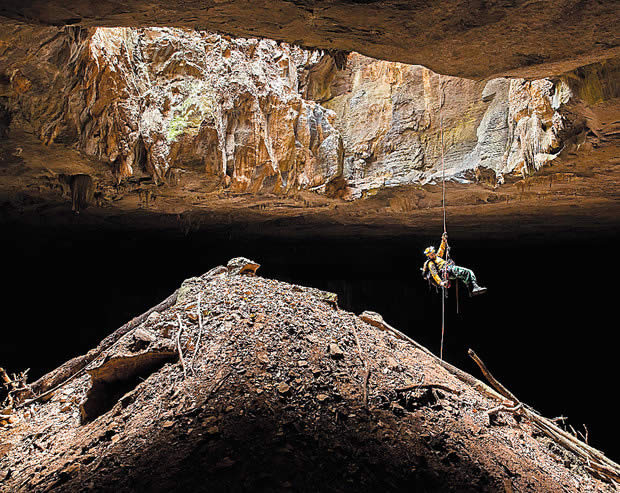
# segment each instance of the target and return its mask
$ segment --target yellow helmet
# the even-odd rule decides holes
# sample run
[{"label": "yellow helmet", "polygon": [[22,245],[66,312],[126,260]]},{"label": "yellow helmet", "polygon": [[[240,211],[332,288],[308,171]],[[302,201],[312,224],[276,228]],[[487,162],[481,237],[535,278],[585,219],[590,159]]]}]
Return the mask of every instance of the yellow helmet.
[{"label": "yellow helmet", "polygon": [[433,246],[429,246],[424,250],[424,254],[427,256],[428,256],[435,253],[435,249]]}]

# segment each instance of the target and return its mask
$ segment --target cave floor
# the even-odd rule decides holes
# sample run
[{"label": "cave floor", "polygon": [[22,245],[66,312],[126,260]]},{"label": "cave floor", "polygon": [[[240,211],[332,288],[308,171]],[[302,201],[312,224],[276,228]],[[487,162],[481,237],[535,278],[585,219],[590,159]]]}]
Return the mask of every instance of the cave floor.
[{"label": "cave floor", "polygon": [[[11,491],[80,491],[85,487],[108,491],[217,491],[244,490],[285,491],[350,491],[400,491],[405,487],[419,491],[499,491],[613,491],[611,486],[598,480],[580,460],[543,436],[529,421],[511,413],[487,414],[499,402],[455,377],[429,353],[341,309],[322,291],[256,277],[207,274],[185,281],[174,306],[149,317],[138,329],[125,335],[90,366],[89,374],[122,384],[122,392],[92,386],[86,374],[70,382],[47,400],[20,410],[9,427],[0,428],[0,474]],[[135,368],[138,357],[157,354],[176,343],[185,359],[147,368]],[[93,407],[84,402],[113,400],[93,416]],[[143,377],[128,384],[133,374]]]}]

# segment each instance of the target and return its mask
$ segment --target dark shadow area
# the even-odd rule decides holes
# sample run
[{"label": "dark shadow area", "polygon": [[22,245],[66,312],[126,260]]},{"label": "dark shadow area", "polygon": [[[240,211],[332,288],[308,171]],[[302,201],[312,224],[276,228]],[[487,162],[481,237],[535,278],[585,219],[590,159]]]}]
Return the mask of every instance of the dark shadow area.
[{"label": "dark shadow area", "polygon": [[[493,492],[502,490],[502,484],[465,454],[449,453],[454,444],[441,434],[431,436],[419,422],[407,422],[405,428],[411,432],[400,435],[394,440],[377,440],[377,421],[393,419],[388,411],[376,409],[372,412],[357,409],[354,416],[335,423],[332,413],[324,408],[311,414],[308,409],[299,411],[278,401],[264,401],[250,396],[241,407],[220,415],[217,437],[208,431],[214,421],[199,419],[192,422],[190,432],[183,426],[172,428],[155,428],[147,440],[137,440],[129,446],[131,453],[123,456],[122,467],[118,463],[119,451],[111,448],[104,453],[96,471],[91,471],[99,491],[200,492],[235,492],[239,491],[282,492],[290,491],[311,492],[358,492],[401,491],[424,493],[449,491],[470,492]],[[62,491],[81,491],[83,487],[79,478],[62,486]],[[229,405],[231,401],[226,397],[217,406]]]},{"label": "dark shadow area", "polygon": [[177,360],[178,356],[176,352],[160,352],[158,353],[144,353],[129,357],[113,358],[107,361],[100,367],[92,371],[88,371],[91,378],[92,384],[87,394],[87,399],[80,407],[82,423],[88,423],[110,410],[122,397],[133,389],[150,375],[162,368],[165,363]]},{"label": "dark shadow area", "polygon": [[[63,229],[4,225],[5,265],[12,267],[3,278],[3,307],[6,317],[0,352],[0,365],[12,372],[31,367],[31,381],[76,355],[84,353],[125,322],[163,300],[188,277],[201,274],[235,256],[246,256],[262,264],[259,275],[336,292],[342,308],[358,313],[367,309],[381,313],[386,321],[438,354],[441,335],[441,299],[420,276],[424,248],[430,244],[438,246],[439,238],[409,236],[372,239],[353,236],[326,240],[316,236],[293,242],[266,236],[243,237],[234,232],[171,233],[91,230],[79,227]],[[498,238],[492,233],[476,242],[459,240],[458,234],[451,235],[452,255],[457,264],[474,269],[480,282],[490,289],[487,295],[469,299],[462,288],[457,315],[455,291],[451,291],[446,306],[444,359],[479,377],[479,370],[466,354],[472,347],[500,381],[524,401],[548,417],[564,415],[577,430],[589,429],[589,442],[617,460],[620,452],[616,439],[616,410],[600,403],[616,385],[615,346],[609,342],[615,328],[615,283],[607,260],[619,247],[617,231],[606,231],[597,236],[531,237],[521,241]]]}]

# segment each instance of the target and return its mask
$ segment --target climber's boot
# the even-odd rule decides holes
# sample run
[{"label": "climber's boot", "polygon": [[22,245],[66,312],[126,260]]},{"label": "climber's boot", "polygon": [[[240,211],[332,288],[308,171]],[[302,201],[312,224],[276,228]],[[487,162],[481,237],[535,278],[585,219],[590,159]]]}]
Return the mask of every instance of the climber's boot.
[{"label": "climber's boot", "polygon": [[472,282],[472,286],[470,292],[470,296],[475,296],[483,294],[487,292],[487,288],[479,286],[476,282]]}]

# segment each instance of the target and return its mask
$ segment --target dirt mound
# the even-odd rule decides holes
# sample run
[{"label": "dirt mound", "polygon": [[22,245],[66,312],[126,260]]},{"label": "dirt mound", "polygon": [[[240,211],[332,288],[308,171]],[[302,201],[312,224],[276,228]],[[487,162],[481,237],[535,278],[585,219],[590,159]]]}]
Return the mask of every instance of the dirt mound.
[{"label": "dirt mound", "polygon": [[487,386],[441,363],[433,355],[390,328],[378,315],[366,312],[362,318],[338,308],[335,294],[253,276],[256,267],[218,267],[203,276],[186,280],[176,294],[176,303],[158,312],[154,310],[88,360],[88,365],[58,389],[13,411],[11,422],[0,429],[0,490],[4,491],[82,491],[86,489],[118,491],[373,491],[378,490],[445,491],[613,491],[613,484],[600,481],[578,457],[564,450],[518,413],[490,411],[501,405]]}]

